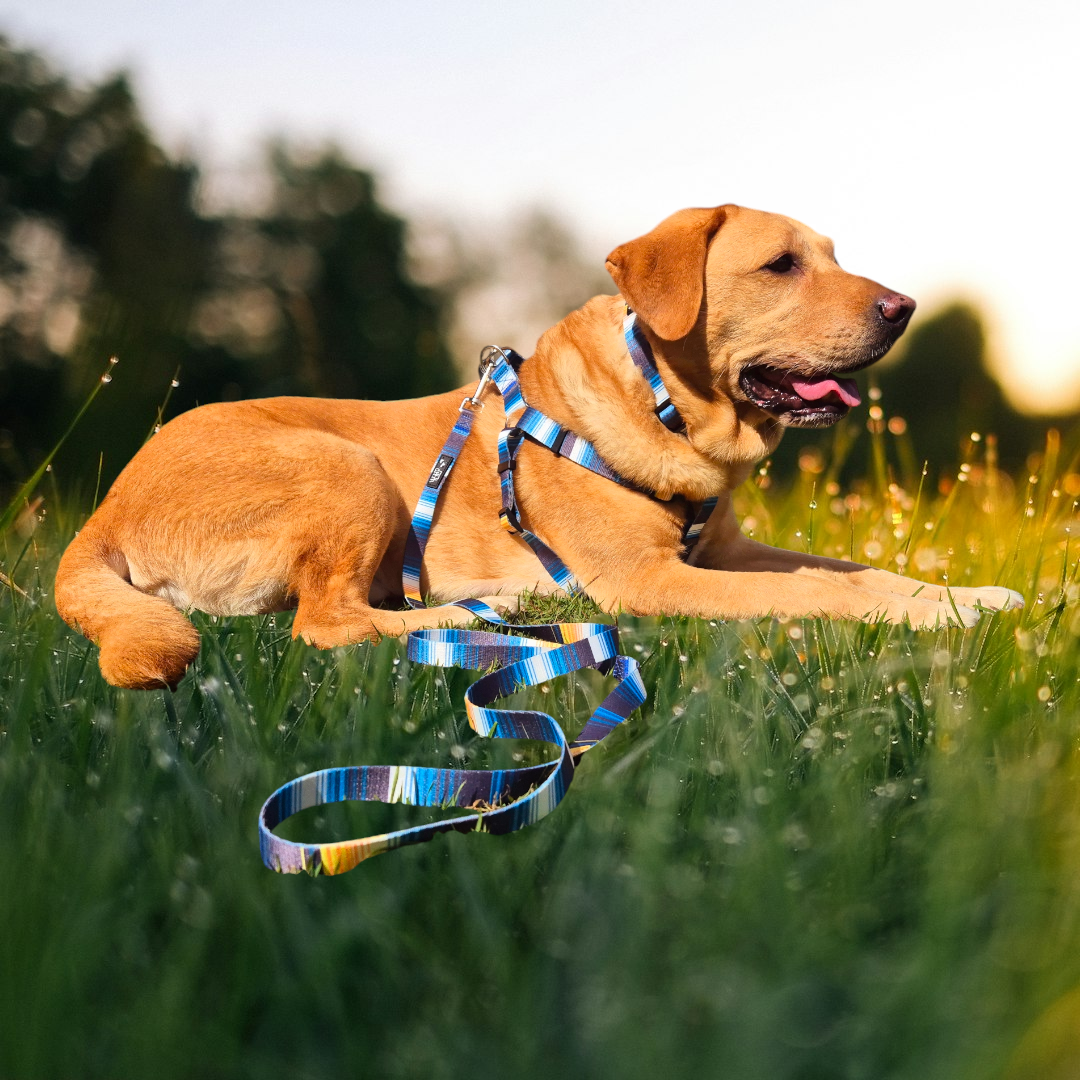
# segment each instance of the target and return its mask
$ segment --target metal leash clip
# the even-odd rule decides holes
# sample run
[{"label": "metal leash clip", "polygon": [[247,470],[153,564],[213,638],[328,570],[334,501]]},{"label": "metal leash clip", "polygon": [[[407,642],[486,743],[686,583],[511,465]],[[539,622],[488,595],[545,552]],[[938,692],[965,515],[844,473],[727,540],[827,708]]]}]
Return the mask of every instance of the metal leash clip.
[{"label": "metal leash clip", "polygon": [[479,368],[480,381],[472,396],[464,398],[460,408],[464,409],[468,407],[482,409],[484,404],[480,399],[493,377],[495,367],[500,359],[508,360],[502,349],[495,346],[487,346],[482,350]]}]

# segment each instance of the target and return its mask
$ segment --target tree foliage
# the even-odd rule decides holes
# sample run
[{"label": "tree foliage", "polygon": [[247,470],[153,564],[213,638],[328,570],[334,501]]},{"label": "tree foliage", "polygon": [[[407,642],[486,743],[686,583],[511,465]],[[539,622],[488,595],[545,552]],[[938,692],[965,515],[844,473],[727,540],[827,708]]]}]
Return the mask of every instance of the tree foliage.
[{"label": "tree foliage", "polygon": [[170,412],[225,398],[287,394],[394,398],[449,389],[457,380],[443,338],[440,296],[410,279],[405,261],[405,223],[379,204],[374,178],[332,146],[307,154],[279,142],[268,147],[265,162],[271,197],[258,211],[215,215],[200,208],[200,176],[195,162],[174,159],[152,138],[125,75],[117,75],[91,86],[78,86],[36,54],[0,39],[0,421],[12,470],[21,470],[47,443],[111,354],[120,357],[116,380],[81,433],[79,462],[68,452],[67,471],[96,471],[99,450],[105,452],[105,479],[114,475],[144,439],[177,371],[181,376],[170,400]]},{"label": "tree foliage", "polygon": [[923,319],[919,314],[891,356],[859,378],[870,386],[870,414],[861,408],[826,432],[790,430],[774,456],[771,470],[783,480],[801,467],[815,473],[839,457],[843,459],[841,477],[846,481],[865,471],[870,454],[870,431],[884,435],[886,456],[908,482],[926,465],[933,481],[944,470],[951,472],[971,444],[971,434],[993,436],[997,465],[1011,472],[1023,465],[1029,453],[1041,446],[1048,427],[1069,423],[1074,417],[1065,415],[1030,416],[1014,409],[992,373],[988,362],[987,335],[982,316],[972,304],[956,300]]},{"label": "tree foliage", "polygon": [[875,376],[882,393],[881,404],[887,414],[903,417],[916,459],[945,465],[955,463],[959,449],[972,432],[996,435],[1000,462],[1017,467],[1040,440],[1049,420],[1038,421],[1014,409],[988,368],[987,335],[982,317],[974,306],[965,302],[953,302],[912,326],[895,362],[881,367]]},{"label": "tree foliage", "polygon": [[[492,340],[528,351],[540,332],[595,293],[613,291],[598,262],[584,258],[573,233],[551,214],[536,210],[490,235],[446,227],[420,236],[419,258],[406,259],[406,223],[381,205],[373,176],[332,145],[309,151],[279,141],[267,147],[264,164],[266,199],[256,208],[213,213],[202,205],[198,165],[162,150],[142,117],[129,81],[122,73],[85,86],[55,70],[41,55],[0,38],[0,478],[25,475],[72,413],[111,354],[121,358],[116,377],[60,463],[69,476],[93,477],[102,451],[106,483],[145,439],[167,394],[171,413],[210,401],[277,394],[395,398],[446,390],[459,381],[447,342],[466,360]],[[1015,412],[988,370],[984,327],[975,308],[958,302],[915,322],[897,351],[898,360],[872,370],[869,379],[880,383],[882,422],[902,420],[902,454],[910,464],[930,461],[932,472],[953,464],[971,431],[997,434],[1001,465],[1018,467],[1046,424]],[[776,454],[775,471],[790,474],[804,450],[825,458],[842,444],[854,470],[865,462],[866,416],[860,411],[829,433],[792,431]]]}]

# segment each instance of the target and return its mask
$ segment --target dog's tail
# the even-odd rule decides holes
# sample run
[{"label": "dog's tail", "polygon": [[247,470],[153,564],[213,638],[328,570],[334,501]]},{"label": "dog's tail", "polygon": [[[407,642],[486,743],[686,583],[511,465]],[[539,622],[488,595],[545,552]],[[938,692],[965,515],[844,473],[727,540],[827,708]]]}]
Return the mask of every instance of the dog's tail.
[{"label": "dog's tail", "polygon": [[104,678],[115,686],[138,689],[174,688],[199,650],[199,636],[192,623],[167,600],[140,591],[130,583],[127,559],[92,518],[66,549],[58,568],[55,585],[55,604],[63,620],[100,646],[99,664]]}]

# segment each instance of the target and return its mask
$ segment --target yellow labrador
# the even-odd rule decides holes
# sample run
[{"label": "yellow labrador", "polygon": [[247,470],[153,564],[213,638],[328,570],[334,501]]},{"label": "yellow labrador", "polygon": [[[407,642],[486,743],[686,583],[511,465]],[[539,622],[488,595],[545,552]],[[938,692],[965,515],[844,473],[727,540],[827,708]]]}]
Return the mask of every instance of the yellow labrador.
[{"label": "yellow labrador", "polygon": [[[537,445],[522,446],[516,478],[522,521],[560,555],[595,600],[607,610],[730,618],[813,615],[908,622],[917,628],[976,621],[979,608],[1004,609],[1023,604],[1018,594],[1001,587],[945,589],[858,564],[774,549],[742,535],[729,498],[789,427],[833,424],[859,399],[850,374],[882,357],[907,326],[915,302],[837,266],[830,241],[790,218],[731,205],[679,211],[646,235],[616,248],[606,264],[622,296],[597,296],[546,332],[519,372],[527,401],[591,443],[618,474],[657,497],[608,481]],[[55,600],[63,618],[99,644],[101,671],[115,685],[145,688],[176,684],[199,649],[198,636],[183,609],[235,616],[297,608],[293,633],[323,648],[473,618],[452,605],[402,612],[401,566],[410,516],[465,394],[476,384],[444,395],[394,402],[280,398],[208,405],[180,415],[151,439],[130,463],[60,561]],[[422,588],[438,602],[479,595],[506,605],[524,589],[556,588],[524,542],[500,527],[496,440],[504,421],[500,398],[491,392],[443,496],[424,558]],[[683,434],[660,423],[648,384],[631,362],[621,330],[626,303],[636,312],[670,396],[687,424]],[[683,558],[683,527],[698,503],[713,495],[720,499],[689,561]]]}]

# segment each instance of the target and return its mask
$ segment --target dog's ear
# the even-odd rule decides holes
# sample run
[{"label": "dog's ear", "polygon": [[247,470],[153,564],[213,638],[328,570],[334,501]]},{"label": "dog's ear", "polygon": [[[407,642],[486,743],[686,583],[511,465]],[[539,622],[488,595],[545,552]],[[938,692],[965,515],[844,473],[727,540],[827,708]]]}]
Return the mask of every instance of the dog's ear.
[{"label": "dog's ear", "polygon": [[727,206],[708,209],[686,209],[671,215],[650,232],[615,249],[607,258],[606,267],[626,302],[655,333],[664,340],[674,341],[686,336],[696,323],[703,299],[705,259],[710,241],[725,219]]}]

